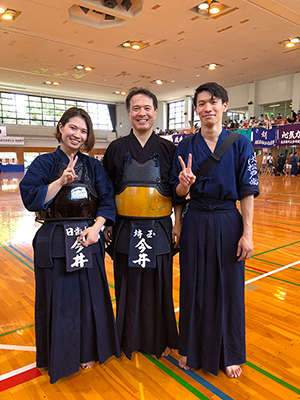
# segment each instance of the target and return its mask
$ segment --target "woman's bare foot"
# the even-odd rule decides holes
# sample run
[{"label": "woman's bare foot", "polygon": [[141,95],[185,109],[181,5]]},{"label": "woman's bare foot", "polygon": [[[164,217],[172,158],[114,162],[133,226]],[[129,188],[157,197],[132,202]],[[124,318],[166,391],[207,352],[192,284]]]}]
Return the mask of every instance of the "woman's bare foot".
[{"label": "woman's bare foot", "polygon": [[162,357],[166,357],[171,353],[171,349],[168,347],[166,347],[164,351],[161,355]]},{"label": "woman's bare foot", "polygon": [[226,369],[225,374],[226,372],[227,377],[232,378],[237,378],[241,376],[242,372],[242,370],[240,366],[238,365],[230,365],[232,366],[227,366]]},{"label": "woman's bare foot", "polygon": [[182,356],[179,361],[179,365],[182,369],[187,370],[191,369],[190,368],[190,367],[186,365],[187,361],[187,357],[186,356]]},{"label": "woman's bare foot", "polygon": [[86,363],[82,363],[81,362],[80,367],[85,370],[89,369],[93,367],[95,363],[95,361],[91,361]]}]

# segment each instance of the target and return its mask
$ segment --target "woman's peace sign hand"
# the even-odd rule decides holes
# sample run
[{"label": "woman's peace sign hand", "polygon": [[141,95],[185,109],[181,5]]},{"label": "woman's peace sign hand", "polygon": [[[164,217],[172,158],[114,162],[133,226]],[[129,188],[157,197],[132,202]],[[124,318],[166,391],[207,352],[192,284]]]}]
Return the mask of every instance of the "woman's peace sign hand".
[{"label": "woman's peace sign hand", "polygon": [[63,185],[73,182],[78,176],[76,174],[74,168],[78,159],[78,156],[75,157],[75,159],[73,154],[71,154],[69,163],[67,167],[64,171],[60,179],[61,179],[62,186]]}]

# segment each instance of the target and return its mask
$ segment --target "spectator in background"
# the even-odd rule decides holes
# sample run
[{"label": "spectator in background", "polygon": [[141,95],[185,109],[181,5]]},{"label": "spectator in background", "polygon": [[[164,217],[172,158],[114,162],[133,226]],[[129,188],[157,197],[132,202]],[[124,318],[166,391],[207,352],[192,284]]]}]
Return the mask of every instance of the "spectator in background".
[{"label": "spectator in background", "polygon": [[295,152],[293,156],[291,158],[291,176],[296,177],[298,175],[299,161],[297,156],[297,152]]},{"label": "spectator in background", "polygon": [[285,174],[286,176],[291,173],[291,169],[292,167],[291,163],[291,159],[293,155],[293,154],[292,150],[286,160],[285,169]]},{"label": "spectator in background", "polygon": [[294,110],[291,110],[291,119],[292,123],[295,123],[297,119],[297,116]]},{"label": "spectator in background", "polygon": [[285,158],[283,157],[283,153],[281,153],[278,158],[277,163],[277,171],[279,174],[283,174],[284,173],[283,169],[285,164]]}]

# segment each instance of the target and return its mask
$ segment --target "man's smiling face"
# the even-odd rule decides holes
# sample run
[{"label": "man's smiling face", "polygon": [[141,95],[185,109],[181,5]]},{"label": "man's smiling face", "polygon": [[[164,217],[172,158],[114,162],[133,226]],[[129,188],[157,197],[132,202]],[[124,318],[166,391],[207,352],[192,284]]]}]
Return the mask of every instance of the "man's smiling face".
[{"label": "man's smiling face", "polygon": [[154,110],[153,100],[149,97],[145,95],[141,94],[137,94],[132,97],[130,101],[130,110],[128,113],[128,115],[134,131],[138,132],[140,134],[148,132],[153,130],[153,126],[157,115],[157,110]]}]

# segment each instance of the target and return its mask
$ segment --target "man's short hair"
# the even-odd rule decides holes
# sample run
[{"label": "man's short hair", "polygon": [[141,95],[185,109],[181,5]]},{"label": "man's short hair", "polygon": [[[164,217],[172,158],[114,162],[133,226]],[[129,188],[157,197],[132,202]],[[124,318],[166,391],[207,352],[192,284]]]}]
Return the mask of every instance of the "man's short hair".
[{"label": "man's short hair", "polygon": [[154,94],[149,90],[145,88],[139,87],[135,87],[131,88],[126,98],[126,109],[128,113],[130,110],[130,102],[133,96],[141,94],[146,96],[152,99],[154,108],[154,110],[157,110],[158,106],[158,103],[156,95]]},{"label": "man's short hair", "polygon": [[222,103],[228,102],[228,95],[227,91],[223,87],[218,84],[214,82],[209,82],[199,86],[195,91],[193,102],[196,109],[197,105],[197,100],[198,94],[204,91],[206,91],[210,93],[211,94],[211,98],[215,97],[221,99]]}]

